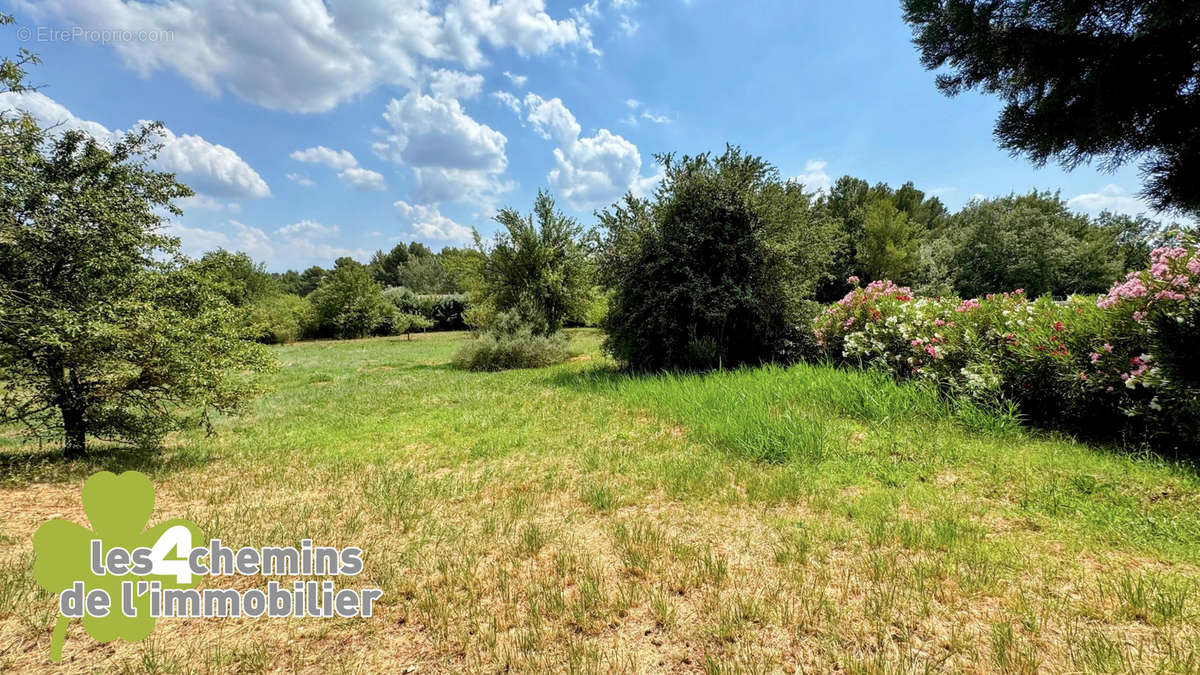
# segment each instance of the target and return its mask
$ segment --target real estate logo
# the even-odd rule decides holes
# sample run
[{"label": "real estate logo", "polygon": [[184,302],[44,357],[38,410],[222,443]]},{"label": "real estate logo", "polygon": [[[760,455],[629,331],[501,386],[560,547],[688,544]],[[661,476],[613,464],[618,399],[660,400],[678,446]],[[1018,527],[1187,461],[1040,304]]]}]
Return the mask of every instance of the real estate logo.
[{"label": "real estate logo", "polygon": [[154,486],[146,475],[131,470],[118,476],[108,471],[92,475],[83,486],[82,505],[93,530],[60,518],[44,523],[33,536],[35,554],[34,575],[41,588],[59,595],[59,615],[51,640],[51,661],[60,662],[67,628],[72,619],[80,619],[87,633],[97,641],[142,640],[152,632],[159,617],[217,618],[232,617],[372,617],[374,602],[382,596],[381,589],[335,589],[334,581],[295,581],[289,588],[271,580],[265,589],[240,590],[216,588],[194,589],[204,576],[318,576],[357,575],[363,570],[363,550],[357,547],[314,546],[312,540],[302,540],[300,547],[228,548],[217,538],[195,548],[192,543],[205,541],[198,525],[185,519],[170,519],[147,528],[154,503]]}]

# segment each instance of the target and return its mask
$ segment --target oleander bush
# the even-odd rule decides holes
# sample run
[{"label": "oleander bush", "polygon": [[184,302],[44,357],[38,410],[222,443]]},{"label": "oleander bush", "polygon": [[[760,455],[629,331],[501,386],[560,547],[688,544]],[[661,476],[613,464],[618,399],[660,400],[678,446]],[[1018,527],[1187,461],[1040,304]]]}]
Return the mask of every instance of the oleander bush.
[{"label": "oleander bush", "polygon": [[1132,272],[1103,296],[1076,295],[1058,303],[1045,296],[1031,301],[1022,290],[968,299],[915,297],[910,289],[885,280],[862,285],[852,276],[853,290],[814,319],[813,336],[822,356],[847,364],[886,370],[899,378],[931,382],[947,393],[989,403],[1013,401],[1028,420],[1090,434],[1121,436],[1175,450],[1195,451],[1200,417],[1200,374],[1196,346],[1200,341],[1200,250],[1194,237],[1186,236],[1173,245],[1154,249],[1149,269]]}]

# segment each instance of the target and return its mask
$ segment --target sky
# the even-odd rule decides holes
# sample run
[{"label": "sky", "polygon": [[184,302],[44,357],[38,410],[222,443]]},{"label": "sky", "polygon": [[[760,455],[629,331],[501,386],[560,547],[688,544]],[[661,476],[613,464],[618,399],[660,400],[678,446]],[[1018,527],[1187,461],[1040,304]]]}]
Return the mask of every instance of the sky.
[{"label": "sky", "polygon": [[435,248],[471,244],[473,228],[486,238],[497,228],[491,217],[503,206],[528,212],[539,189],[548,189],[562,209],[590,227],[595,212],[631,192],[650,195],[659,176],[655,154],[720,152],[728,142],[764,158],[814,191],[847,174],[896,187],[908,181],[956,209],[973,198],[1041,190],[1059,191],[1075,210],[1154,214],[1136,197],[1141,185],[1135,165],[1110,173],[1089,165],[1067,172],[1054,164],[1041,168],[996,146],[992,132],[1000,101],[975,93],[946,98],[921,66],[897,0],[589,0],[145,0],[0,0],[0,10],[18,21],[0,34],[7,55],[24,46],[44,61],[30,72],[37,93],[0,94],[0,110],[19,108],[42,120],[112,139],[150,119],[167,127],[155,166],[173,172],[198,193],[181,204],[185,213],[169,226],[191,256],[219,247],[246,252],[275,271],[324,265],[346,254],[366,262],[374,251],[415,239]]}]

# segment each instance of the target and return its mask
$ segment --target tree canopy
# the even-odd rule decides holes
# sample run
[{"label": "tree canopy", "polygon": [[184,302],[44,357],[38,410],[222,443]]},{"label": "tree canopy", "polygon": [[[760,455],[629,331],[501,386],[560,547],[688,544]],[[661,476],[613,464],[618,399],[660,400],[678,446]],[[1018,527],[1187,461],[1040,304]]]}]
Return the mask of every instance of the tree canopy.
[{"label": "tree canopy", "polygon": [[937,88],[951,96],[974,88],[1000,97],[1005,104],[994,129],[1001,146],[1041,164],[1053,158],[1070,168],[1095,159],[1110,169],[1140,158],[1147,196],[1156,209],[1200,213],[1200,29],[1200,4],[1192,0],[1081,0],[1066,2],[1014,0],[902,0],[905,19],[912,27],[923,65],[929,69],[948,69],[937,76]]}]

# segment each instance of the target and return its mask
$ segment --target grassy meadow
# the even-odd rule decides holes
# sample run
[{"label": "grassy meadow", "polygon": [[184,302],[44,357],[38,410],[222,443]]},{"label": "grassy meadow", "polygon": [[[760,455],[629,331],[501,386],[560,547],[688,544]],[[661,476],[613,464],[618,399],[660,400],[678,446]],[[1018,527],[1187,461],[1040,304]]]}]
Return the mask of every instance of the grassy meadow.
[{"label": "grassy meadow", "polygon": [[[339,585],[385,590],[373,619],[161,620],[151,639],[98,644],[72,623],[60,667],[66,671],[211,672],[271,670],[441,672],[885,672],[942,670],[976,672],[1200,672],[1200,477],[1195,468],[1128,451],[1091,446],[1020,427],[1010,412],[952,406],[924,388],[895,385],[887,376],[806,365],[684,376],[630,377],[615,373],[600,352],[598,332],[572,331],[572,362],[538,370],[472,374],[449,365],[466,333],[279,346],[271,391],[240,417],[221,419],[216,436],[173,435],[159,454],[96,446],[88,461],[63,463],[54,449],[21,444],[15,433],[0,433],[0,672],[46,668],[56,605],[31,579],[32,533],[56,515],[84,523],[79,486],[93,471],[137,469],[151,475],[158,489],[153,522],[184,516],[234,547],[316,544],[364,547],[366,570]],[[220,585],[266,585],[263,578],[235,578]]]}]

